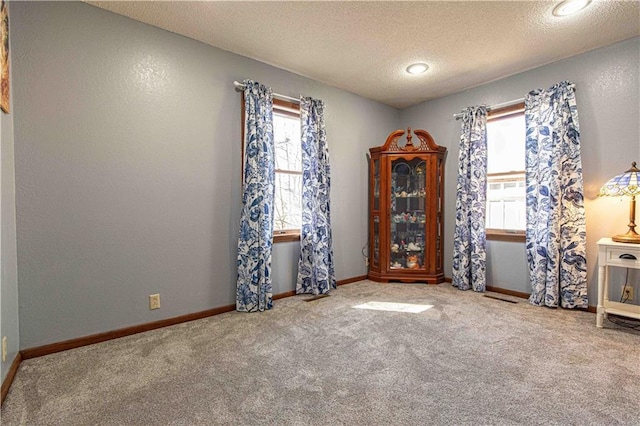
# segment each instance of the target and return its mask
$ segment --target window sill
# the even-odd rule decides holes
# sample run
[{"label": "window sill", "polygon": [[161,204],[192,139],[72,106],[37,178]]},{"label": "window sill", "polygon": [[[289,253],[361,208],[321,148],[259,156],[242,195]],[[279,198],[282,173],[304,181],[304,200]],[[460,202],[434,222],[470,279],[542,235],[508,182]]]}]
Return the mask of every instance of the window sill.
[{"label": "window sill", "polygon": [[291,242],[300,240],[300,231],[275,231],[272,240],[273,243]]},{"label": "window sill", "polygon": [[526,236],[524,231],[514,230],[488,229],[486,231],[486,239],[495,241],[516,242],[525,242]]}]

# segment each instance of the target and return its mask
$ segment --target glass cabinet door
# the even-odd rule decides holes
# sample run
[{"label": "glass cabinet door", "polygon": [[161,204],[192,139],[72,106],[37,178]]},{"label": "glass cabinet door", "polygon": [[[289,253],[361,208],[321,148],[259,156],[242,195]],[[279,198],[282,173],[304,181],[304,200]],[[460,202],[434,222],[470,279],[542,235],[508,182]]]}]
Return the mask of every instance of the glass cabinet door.
[{"label": "glass cabinet door", "polygon": [[373,232],[373,266],[378,268],[380,261],[380,222],[380,218],[377,214],[375,217],[374,215]]},{"label": "glass cabinet door", "polygon": [[377,159],[373,161],[374,166],[373,167],[373,210],[378,212],[380,207],[380,161],[381,160]]},{"label": "glass cabinet door", "polygon": [[373,192],[372,197],[373,203],[372,210],[372,216],[373,220],[372,227],[372,240],[371,255],[372,267],[379,270],[380,264],[380,195],[381,191],[380,160],[374,158],[372,171],[373,175]]},{"label": "glass cabinet door", "polygon": [[391,190],[390,215],[389,219],[390,227],[389,239],[390,249],[390,257],[389,268],[393,270],[404,269],[411,269],[423,270],[427,267],[425,254],[426,216],[425,208],[426,204],[426,164],[424,159],[417,158],[412,160],[402,158],[391,160]]}]

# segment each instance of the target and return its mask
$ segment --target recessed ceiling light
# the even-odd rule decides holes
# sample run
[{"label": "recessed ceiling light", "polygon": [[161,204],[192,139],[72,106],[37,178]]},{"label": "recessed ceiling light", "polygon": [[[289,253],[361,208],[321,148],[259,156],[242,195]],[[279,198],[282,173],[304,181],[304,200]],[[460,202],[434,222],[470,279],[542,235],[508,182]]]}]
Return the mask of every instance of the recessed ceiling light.
[{"label": "recessed ceiling light", "polygon": [[586,7],[592,0],[565,0],[558,4],[554,9],[552,13],[556,16],[565,16],[573,14],[578,12]]},{"label": "recessed ceiling light", "polygon": [[426,63],[414,63],[406,68],[406,72],[410,74],[419,74],[423,73],[427,71],[429,67]]}]

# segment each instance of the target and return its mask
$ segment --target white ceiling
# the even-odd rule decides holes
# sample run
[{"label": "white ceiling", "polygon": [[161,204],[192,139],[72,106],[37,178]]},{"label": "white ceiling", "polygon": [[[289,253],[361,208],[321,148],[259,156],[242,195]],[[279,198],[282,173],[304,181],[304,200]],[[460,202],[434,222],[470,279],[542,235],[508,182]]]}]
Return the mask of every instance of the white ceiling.
[{"label": "white ceiling", "polygon": [[[308,1],[286,2],[254,1],[151,1],[87,1],[96,6],[310,78],[398,108],[402,108],[469,88],[639,35],[640,31],[640,1],[593,0],[588,8],[573,16],[558,18],[551,13],[558,1],[428,1],[406,2],[382,1]],[[431,69],[423,75],[407,75],[404,68],[417,60],[428,63]]]}]

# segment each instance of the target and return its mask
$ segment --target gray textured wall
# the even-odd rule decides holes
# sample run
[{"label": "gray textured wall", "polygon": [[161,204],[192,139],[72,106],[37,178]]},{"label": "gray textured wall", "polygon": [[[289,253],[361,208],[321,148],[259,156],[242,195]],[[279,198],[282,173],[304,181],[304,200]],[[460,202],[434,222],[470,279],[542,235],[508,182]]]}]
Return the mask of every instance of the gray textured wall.
[{"label": "gray textured wall", "polygon": [[[11,109],[11,114],[0,113],[0,158],[1,162],[0,189],[0,249],[1,257],[0,266],[1,270],[0,281],[0,330],[1,336],[6,336],[8,351],[6,361],[1,363],[0,374],[0,381],[4,379],[12,362],[15,358],[19,349],[18,293],[17,267],[16,229],[14,162],[14,135],[13,124],[15,113],[14,103],[10,101]],[[14,78],[13,70],[10,70],[10,77]],[[10,4],[10,12],[14,5]],[[10,55],[12,55],[12,50],[10,45]],[[13,96],[12,89],[9,96]],[[12,64],[10,56],[10,65]]]},{"label": "gray textured wall", "polygon": [[[360,250],[366,239],[366,153],[369,147],[382,144],[389,131],[405,126],[428,129],[439,144],[449,147],[446,169],[446,274],[450,276],[459,124],[451,116],[466,106],[479,103],[495,104],[521,97],[529,91],[567,78],[577,83],[585,170],[591,304],[595,304],[595,241],[623,230],[628,206],[614,200],[594,199],[600,184],[627,167],[631,157],[640,158],[638,119],[639,42],[638,38],[401,111],[385,106],[284,71],[79,3],[15,3],[11,4],[14,97],[20,336],[20,347],[26,348],[229,304],[234,302],[235,257],[240,195],[240,95],[233,90],[232,81],[251,77],[284,94],[313,96],[325,100],[333,179],[332,202],[336,269],[339,280],[366,273]],[[521,291],[529,291],[522,243],[489,243],[490,284]],[[298,243],[277,244],[273,257],[274,293],[293,290]],[[17,315],[5,311],[5,280],[2,276],[2,329],[9,320],[17,327]],[[147,295],[158,292],[162,295],[162,310],[148,311]],[[7,158],[3,123],[3,203],[6,196]],[[5,240],[5,208],[3,204],[2,231]],[[11,283],[9,293],[17,294],[17,287]]]},{"label": "gray textured wall", "polygon": [[[367,273],[360,249],[366,241],[367,164],[364,156],[370,146],[379,145],[397,125],[400,111],[275,68],[129,19],[82,3],[16,3],[11,11],[14,64],[18,257],[20,288],[20,345],[26,348],[235,303],[235,259],[241,187],[240,93],[235,92],[232,81],[253,78],[288,96],[306,95],[325,100],[326,122],[332,164],[332,213],[337,279],[343,279]],[[284,243],[274,248],[274,293],[293,290],[298,243]],[[147,295],[160,292],[162,309],[149,312]]]},{"label": "gray textured wall", "polygon": [[[575,82],[580,127],[587,226],[587,249],[590,305],[597,304],[597,241],[601,238],[625,232],[628,219],[628,201],[611,198],[597,198],[598,189],[610,178],[629,168],[632,160],[640,162],[640,37],[632,39],[538,68],[456,94],[424,103],[402,111],[401,121],[406,125],[422,125],[430,131],[437,143],[449,148],[446,171],[445,274],[451,277],[452,243],[455,215],[456,178],[460,124],[451,116],[467,106],[485,103],[491,105],[522,98],[530,91],[537,88],[547,88],[564,79]],[[524,243],[493,242],[488,243],[488,284],[524,292],[530,292],[525,255]],[[620,283],[623,279],[617,275],[613,281]],[[632,276],[632,281],[638,283],[638,278]]]}]

